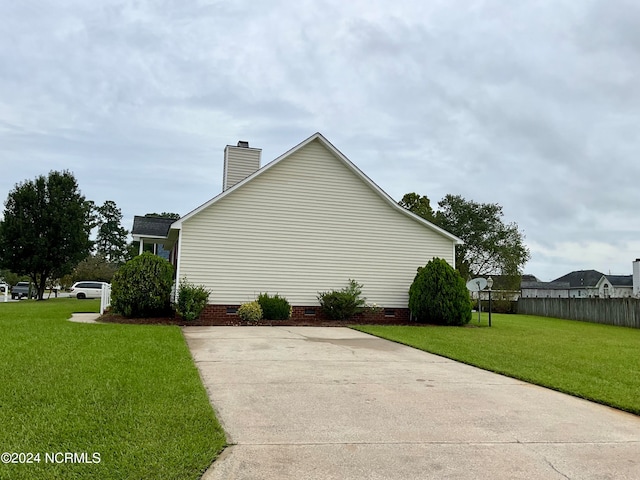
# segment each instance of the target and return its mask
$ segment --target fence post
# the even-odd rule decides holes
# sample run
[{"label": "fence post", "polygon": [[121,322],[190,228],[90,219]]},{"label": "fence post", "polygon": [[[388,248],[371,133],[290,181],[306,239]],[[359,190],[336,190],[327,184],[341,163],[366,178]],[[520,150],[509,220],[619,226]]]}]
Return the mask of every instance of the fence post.
[{"label": "fence post", "polygon": [[111,298],[111,285],[107,284],[103,284],[102,287],[101,292],[101,296],[100,315],[104,314],[104,311],[110,306]]}]

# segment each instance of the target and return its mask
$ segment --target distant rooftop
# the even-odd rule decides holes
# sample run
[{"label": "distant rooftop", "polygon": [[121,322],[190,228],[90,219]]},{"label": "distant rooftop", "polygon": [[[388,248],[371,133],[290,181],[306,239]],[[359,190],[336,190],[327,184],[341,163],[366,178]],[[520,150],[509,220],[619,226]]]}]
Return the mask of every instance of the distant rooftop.
[{"label": "distant rooftop", "polygon": [[555,281],[551,282],[531,281],[523,281],[521,285],[521,289],[534,289],[557,290],[569,290],[570,286],[569,282],[561,282]]},{"label": "distant rooftop", "polygon": [[570,288],[595,287],[604,274],[595,270],[581,270],[579,271],[575,271],[553,280],[552,282],[567,282],[570,284]]},{"label": "distant rooftop", "polygon": [[614,286],[622,286],[633,287],[633,275],[606,275],[607,280]]}]

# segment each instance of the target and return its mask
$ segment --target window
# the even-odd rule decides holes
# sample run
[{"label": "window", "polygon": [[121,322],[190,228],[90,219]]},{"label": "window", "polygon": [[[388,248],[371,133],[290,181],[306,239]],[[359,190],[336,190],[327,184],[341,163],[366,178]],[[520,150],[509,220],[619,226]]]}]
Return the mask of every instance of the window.
[{"label": "window", "polygon": [[237,314],[238,307],[227,307],[226,310],[227,315],[230,315]]},{"label": "window", "polygon": [[315,316],[316,312],[315,313],[315,308],[305,308],[304,311],[304,315],[307,316]]}]

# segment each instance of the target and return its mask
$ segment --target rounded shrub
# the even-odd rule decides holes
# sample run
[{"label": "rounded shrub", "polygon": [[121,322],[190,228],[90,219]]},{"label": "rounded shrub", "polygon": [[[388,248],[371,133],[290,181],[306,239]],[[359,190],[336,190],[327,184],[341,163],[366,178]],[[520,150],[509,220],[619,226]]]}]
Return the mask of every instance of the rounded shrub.
[{"label": "rounded shrub", "polygon": [[127,317],[149,317],[166,315],[171,312],[170,298],[173,281],[173,267],[168,261],[156,255],[147,252],[135,257],[118,269],[112,280],[112,296],[111,307],[114,312]]},{"label": "rounded shrub", "polygon": [[207,304],[210,292],[202,285],[196,286],[190,283],[184,278],[180,283],[178,290],[178,297],[176,305],[176,310],[185,321],[193,321],[199,317]]},{"label": "rounded shrub", "polygon": [[237,313],[240,318],[245,321],[259,321],[262,317],[263,313],[260,304],[256,301],[245,303],[238,308]]},{"label": "rounded shrub", "polygon": [[257,301],[260,305],[262,309],[263,318],[267,320],[286,320],[290,318],[292,309],[288,301],[283,297],[281,297],[277,294],[271,296],[267,293],[262,293],[258,296]]},{"label": "rounded shrub", "polygon": [[471,319],[471,304],[469,294],[464,281],[460,274],[444,260],[439,258],[434,258],[424,267],[420,267],[409,290],[409,309],[418,322],[445,325],[466,325]]}]

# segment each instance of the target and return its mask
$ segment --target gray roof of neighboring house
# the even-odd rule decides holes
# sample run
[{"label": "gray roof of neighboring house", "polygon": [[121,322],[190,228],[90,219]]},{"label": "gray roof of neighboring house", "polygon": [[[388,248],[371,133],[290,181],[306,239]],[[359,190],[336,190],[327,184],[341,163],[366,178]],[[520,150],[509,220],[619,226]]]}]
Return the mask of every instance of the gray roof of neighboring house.
[{"label": "gray roof of neighboring house", "polygon": [[521,289],[536,289],[559,290],[565,290],[570,288],[569,282],[561,282],[555,281],[551,282],[529,281],[523,281],[521,285]]},{"label": "gray roof of neighboring house", "polygon": [[553,280],[553,282],[569,282],[571,288],[591,287],[595,287],[604,274],[595,270],[583,270],[579,271],[575,271]]},{"label": "gray roof of neighboring house", "polygon": [[134,216],[134,219],[132,231],[132,235],[146,237],[144,236],[157,237],[167,237],[171,225],[176,221],[175,219],[160,217]]},{"label": "gray roof of neighboring house", "polygon": [[607,280],[612,284],[610,285],[618,286],[622,286],[633,287],[633,275],[606,275]]}]

